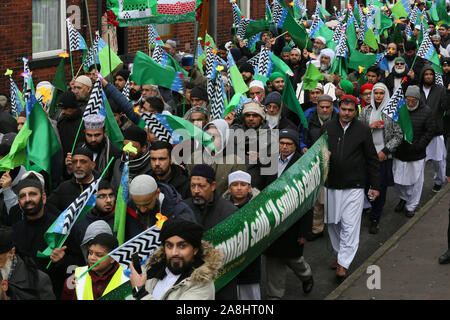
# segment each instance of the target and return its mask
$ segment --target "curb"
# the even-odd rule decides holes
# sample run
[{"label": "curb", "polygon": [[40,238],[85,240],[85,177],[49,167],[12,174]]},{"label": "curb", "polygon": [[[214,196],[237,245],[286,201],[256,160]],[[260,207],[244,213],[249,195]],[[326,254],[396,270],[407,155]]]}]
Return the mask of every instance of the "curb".
[{"label": "curb", "polygon": [[415,223],[419,220],[435,205],[443,198],[450,189],[450,183],[446,183],[439,193],[432,198],[407,222],[395,233],[378,249],[358,268],[323,300],[335,300],[357,280],[366,272],[368,266],[372,265],[380,258],[410,230]]}]

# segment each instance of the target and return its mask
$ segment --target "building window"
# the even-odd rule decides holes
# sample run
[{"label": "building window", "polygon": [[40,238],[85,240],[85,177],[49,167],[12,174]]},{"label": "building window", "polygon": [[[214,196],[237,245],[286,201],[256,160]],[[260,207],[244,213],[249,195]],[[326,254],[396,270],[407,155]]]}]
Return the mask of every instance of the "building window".
[{"label": "building window", "polygon": [[54,57],[66,50],[66,27],[65,23],[66,11],[66,0],[32,0],[32,58],[35,59]]},{"label": "building window", "polygon": [[246,18],[250,19],[250,0],[239,0],[237,3],[242,13]]},{"label": "building window", "polygon": [[173,24],[155,24],[157,32],[163,41],[169,39],[173,37]]}]

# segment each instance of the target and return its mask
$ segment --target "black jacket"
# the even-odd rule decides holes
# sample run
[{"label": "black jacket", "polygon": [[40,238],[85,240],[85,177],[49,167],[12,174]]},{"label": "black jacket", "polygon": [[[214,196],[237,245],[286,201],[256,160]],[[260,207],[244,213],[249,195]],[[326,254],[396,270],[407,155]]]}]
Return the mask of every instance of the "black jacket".
[{"label": "black jacket", "polygon": [[[157,184],[160,192],[164,194],[164,199],[160,209],[161,213],[168,218],[174,218],[176,217],[187,220],[197,222],[194,214],[186,202],[182,200],[181,196],[173,186],[158,182]],[[139,219],[134,201],[130,200],[128,204],[125,231],[125,240],[128,240],[144,231],[149,227],[153,226],[157,221],[156,217],[151,221],[151,225],[145,226]]]},{"label": "black jacket", "polygon": [[425,71],[430,70],[435,74],[434,69],[430,66],[425,66],[420,77],[421,101],[426,105],[432,110],[432,116],[434,120],[435,124],[434,129],[434,136],[444,135],[444,115],[447,111],[448,114],[450,110],[449,102],[447,100],[447,90],[442,86],[434,84],[432,85],[427,99],[423,88],[424,87],[423,78]]},{"label": "black jacket", "polygon": [[[298,258],[303,256],[303,251],[304,245],[299,243],[298,239],[302,237],[305,238],[307,234],[311,232],[312,226],[313,211],[309,210],[296,222],[284,233],[267,248],[265,252],[266,255],[273,256],[281,258]],[[300,159],[301,155],[300,153],[296,151],[293,156],[288,163],[283,172],[287,170],[295,163]],[[275,180],[277,178],[274,176]]]},{"label": "black jacket", "polygon": [[[63,155],[64,160],[67,154],[67,153],[71,152],[80,124],[82,120],[82,114],[81,110],[77,110],[76,114],[72,117],[68,117],[63,115],[61,117],[57,122],[57,128],[60,135],[61,142]],[[84,133],[84,127],[82,124],[80,131],[78,135],[77,141],[83,141]]]},{"label": "black jacket", "polygon": [[391,97],[394,92],[394,88],[395,84],[394,78],[402,78],[406,77],[407,79],[402,84],[403,92],[406,92],[408,86],[411,85],[417,85],[418,83],[417,79],[418,75],[415,75],[415,76],[414,80],[410,78],[407,74],[409,71],[408,67],[402,74],[396,77],[395,74],[394,67],[392,71],[384,81],[383,81],[388,89]]},{"label": "black jacket", "polygon": [[419,106],[417,109],[409,113],[413,130],[413,140],[411,145],[403,139],[394,154],[394,157],[402,161],[417,161],[426,157],[426,148],[430,141],[432,140],[433,136],[435,122],[433,121],[431,109],[420,101]]},{"label": "black jacket", "polygon": [[[317,112],[313,112],[308,120],[308,127],[307,129],[303,129],[304,131],[305,143],[307,147],[307,148],[311,148],[314,143],[319,139],[322,134],[321,132],[322,128],[322,124],[320,122],[319,117]],[[331,114],[331,118],[327,121],[330,121],[335,120],[338,116],[334,109]]]},{"label": "black jacket", "polygon": [[[364,188],[369,187],[372,189],[379,190],[379,164],[376,150],[374,146],[371,132],[369,127],[356,119],[352,120],[345,133],[339,120],[339,116],[336,119],[326,122],[322,128],[322,133],[328,133],[328,139],[329,149],[331,153],[329,173],[325,184],[328,188],[339,189]],[[368,173],[369,181],[365,180]]]},{"label": "black jacket", "polygon": [[73,177],[69,180],[65,181],[59,185],[57,189],[55,189],[47,199],[47,202],[54,207],[59,210],[59,213],[66,209],[83,191],[89,187],[92,182],[94,182],[97,177],[94,174],[94,179],[91,183],[83,184],[78,183],[75,177]]},{"label": "black jacket", "polygon": [[172,164],[171,167],[171,172],[167,178],[163,180],[158,180],[156,176],[152,170],[151,174],[155,179],[155,180],[163,183],[172,185],[181,195],[182,199],[186,199],[191,196],[190,185],[189,177],[187,171],[178,165]]}]

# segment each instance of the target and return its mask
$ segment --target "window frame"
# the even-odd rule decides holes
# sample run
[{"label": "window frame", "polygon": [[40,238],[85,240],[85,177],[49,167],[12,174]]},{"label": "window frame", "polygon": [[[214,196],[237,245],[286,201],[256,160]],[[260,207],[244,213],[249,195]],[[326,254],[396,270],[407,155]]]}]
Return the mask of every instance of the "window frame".
[{"label": "window frame", "polygon": [[[59,0],[60,4],[60,15],[61,21],[60,25],[61,31],[61,41],[62,47],[59,49],[52,50],[34,53],[32,47],[32,59],[35,60],[45,59],[57,57],[59,53],[62,53],[67,51],[67,41],[66,18],[67,15],[66,10],[66,0]],[[31,25],[32,31],[33,32],[33,25]],[[33,33],[32,35],[33,38]]]}]

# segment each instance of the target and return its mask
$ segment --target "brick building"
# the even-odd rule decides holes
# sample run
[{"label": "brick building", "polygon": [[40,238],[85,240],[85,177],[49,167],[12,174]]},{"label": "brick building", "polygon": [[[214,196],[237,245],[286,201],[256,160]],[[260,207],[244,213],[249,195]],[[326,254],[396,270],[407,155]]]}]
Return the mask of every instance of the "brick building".
[{"label": "brick building", "polygon": [[[30,67],[35,85],[41,81],[52,81],[59,61],[58,53],[68,51],[67,33],[65,19],[70,18],[75,27],[79,30],[89,46],[91,42],[89,24],[91,28],[92,36],[95,37],[95,31],[102,30],[101,19],[106,10],[106,0],[88,0],[88,11],[85,6],[85,0],[24,0],[20,1],[4,0],[0,2],[0,71],[3,75],[7,68],[12,69],[14,80],[22,90],[23,78],[19,75],[23,70],[22,56],[28,58]],[[229,0],[204,0],[204,15],[199,27],[199,33],[205,30],[216,39],[218,45],[231,39],[230,29],[232,22],[232,12]],[[147,26],[140,27],[116,28],[118,54],[123,57],[124,62],[129,62],[136,50],[147,51]],[[195,28],[195,22],[190,22],[170,25],[158,25],[159,34],[164,39],[172,38],[178,42],[177,50],[193,53]],[[253,19],[263,19],[265,14],[265,0],[236,0],[244,15]],[[331,13],[334,5],[339,8],[346,4],[341,0],[322,0],[321,2]],[[72,60],[74,75],[79,69],[82,57],[82,51],[73,52]],[[3,76],[0,82],[0,92],[9,93],[9,82],[7,77]],[[70,81],[72,73],[71,60],[67,58],[65,62],[66,79]],[[315,0],[305,0],[310,13],[314,11],[315,5]]]}]

